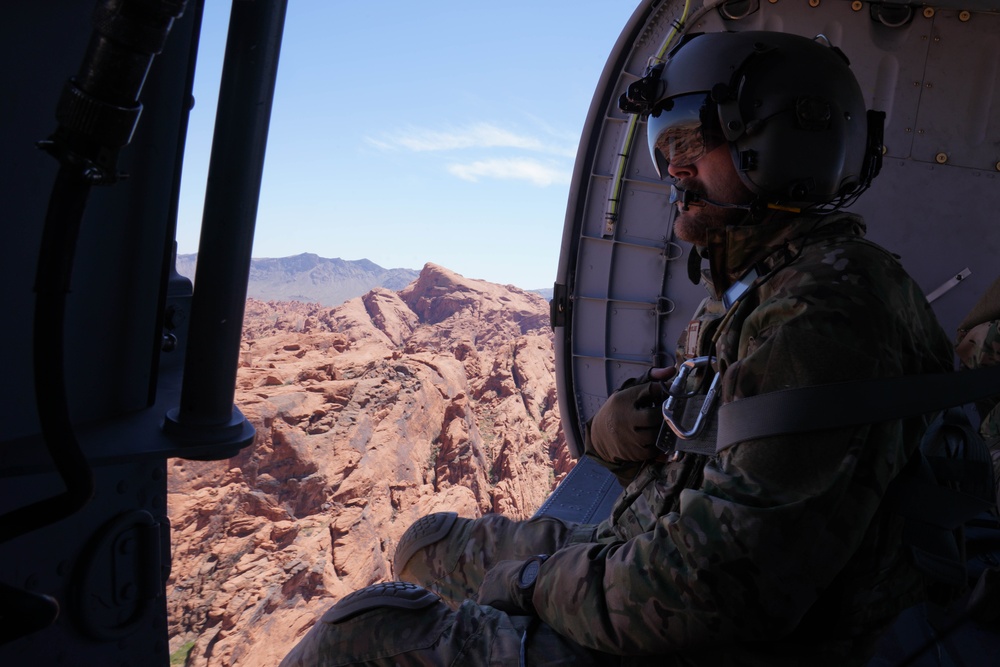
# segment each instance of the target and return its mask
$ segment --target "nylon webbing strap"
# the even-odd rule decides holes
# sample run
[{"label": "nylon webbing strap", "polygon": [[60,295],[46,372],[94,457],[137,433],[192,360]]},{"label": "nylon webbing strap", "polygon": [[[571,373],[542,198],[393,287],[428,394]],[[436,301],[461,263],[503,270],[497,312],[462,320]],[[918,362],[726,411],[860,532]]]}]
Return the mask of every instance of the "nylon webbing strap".
[{"label": "nylon webbing strap", "polygon": [[[678,451],[711,456],[716,453],[716,445],[718,441],[718,420],[710,417],[705,424],[704,430],[698,437],[691,439],[683,439],[677,438],[674,444],[674,449]],[[705,394],[698,394],[688,399],[684,406],[683,424],[693,423],[703,403]]]},{"label": "nylon webbing strap", "polygon": [[777,435],[859,425],[915,416],[967,403],[1000,393],[1000,366],[970,371],[898,377],[810,386],[766,393],[725,404],[719,408],[716,453],[742,441]]}]

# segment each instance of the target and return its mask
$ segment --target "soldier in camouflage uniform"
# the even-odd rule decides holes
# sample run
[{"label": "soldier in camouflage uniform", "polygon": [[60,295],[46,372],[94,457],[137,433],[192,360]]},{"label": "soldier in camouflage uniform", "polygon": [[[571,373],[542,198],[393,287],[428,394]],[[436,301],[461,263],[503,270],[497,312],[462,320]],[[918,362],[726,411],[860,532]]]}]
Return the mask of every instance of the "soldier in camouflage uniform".
[{"label": "soldier in camouflage uniform", "polygon": [[[663,385],[674,369],[656,369],[614,394],[589,424],[585,453],[606,463],[626,485],[609,518],[597,525],[575,525],[545,516],[518,523],[494,514],[470,521],[447,512],[424,517],[406,532],[396,550],[395,573],[402,581],[370,587],[344,598],[321,619],[282,664],[287,667],[356,664],[403,665],[826,665],[863,664],[877,637],[901,610],[921,598],[921,583],[901,543],[902,520],[881,504],[885,491],[917,446],[928,420],[920,418],[744,441],[713,456],[663,452],[654,444]],[[876,169],[864,172],[881,147],[868,141],[863,99],[852,74],[837,52],[812,40],[776,33],[717,33],[692,38],[645,78],[650,148],[660,174],[674,178],[677,195],[676,236],[693,243],[707,263],[707,297],[679,347],[678,361],[711,355],[724,403],[782,389],[849,380],[950,371],[952,349],[920,291],[891,254],[865,239],[862,219],[835,210],[865,187]],[[740,156],[754,162],[739,172]]]},{"label": "soldier in camouflage uniform", "polygon": [[[1000,365],[1000,279],[998,279],[983,296],[959,327],[957,339],[956,352],[963,368],[974,369]],[[977,406],[981,418],[980,433],[989,448],[993,463],[998,505],[1000,507],[1000,395],[980,401]]]}]

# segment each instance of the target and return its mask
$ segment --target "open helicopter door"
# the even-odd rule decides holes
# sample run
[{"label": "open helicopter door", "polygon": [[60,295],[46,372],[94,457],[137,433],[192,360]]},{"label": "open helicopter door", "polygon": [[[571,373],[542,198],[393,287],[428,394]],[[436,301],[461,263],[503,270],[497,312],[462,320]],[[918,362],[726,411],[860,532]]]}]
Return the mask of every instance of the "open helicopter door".
[{"label": "open helicopter door", "polygon": [[[583,427],[614,389],[652,366],[672,365],[676,342],[706,291],[688,279],[687,256],[691,247],[673,237],[669,182],[658,180],[646,146],[644,121],[618,110],[618,97],[642,76],[648,61],[663,54],[685,32],[771,30],[825,37],[848,56],[871,108],[886,111],[884,165],[873,185],[849,210],[863,215],[868,225],[868,237],[901,256],[903,265],[927,294],[944,329],[950,333],[1000,271],[1000,234],[995,232],[1000,201],[1000,0],[946,0],[925,5],[850,1],[731,0],[717,1],[650,0],[640,3],[622,33],[600,79],[583,132],[572,181],[552,310],[560,406],[570,448],[577,457],[582,452]],[[576,477],[591,477],[586,506],[557,494],[542,511],[581,518],[601,516],[595,493],[618,491],[587,463]]]},{"label": "open helicopter door", "polygon": [[[619,110],[617,102],[629,85],[642,77],[650,59],[661,57],[687,32],[769,30],[824,37],[848,56],[870,107],[886,112],[883,169],[871,188],[849,210],[865,217],[869,238],[896,253],[928,297],[945,331],[950,334],[1000,272],[1000,233],[996,232],[1000,202],[1000,0],[953,0],[901,3],[836,0],[648,0],[641,2],[621,34],[597,86],[580,143],[569,199],[552,310],[560,407],[569,446],[578,458],[583,450],[584,425],[618,386],[652,366],[672,366],[674,347],[706,291],[688,279],[687,256],[691,248],[673,237],[674,206],[669,203],[670,183],[658,180],[646,146],[645,121]],[[574,521],[597,521],[606,516],[621,487],[611,474],[585,456],[538,512]]]}]

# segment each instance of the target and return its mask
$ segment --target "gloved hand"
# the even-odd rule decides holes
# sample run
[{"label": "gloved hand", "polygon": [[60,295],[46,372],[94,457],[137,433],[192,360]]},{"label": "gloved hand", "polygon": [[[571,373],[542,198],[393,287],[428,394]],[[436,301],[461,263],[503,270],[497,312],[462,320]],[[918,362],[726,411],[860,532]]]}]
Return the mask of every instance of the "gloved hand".
[{"label": "gloved hand", "polygon": [[587,425],[585,436],[585,453],[612,464],[625,464],[644,461],[655,458],[662,453],[656,446],[656,439],[664,422],[661,411],[662,402],[667,398],[667,386],[665,381],[674,375],[674,369],[654,369],[644,377],[625,383],[622,388],[612,394]]},{"label": "gloved hand", "polygon": [[534,608],[531,598],[534,589],[523,589],[518,585],[520,572],[524,562],[520,560],[503,560],[498,562],[486,572],[478,594],[477,600],[479,604],[491,606],[512,615],[534,615]]}]

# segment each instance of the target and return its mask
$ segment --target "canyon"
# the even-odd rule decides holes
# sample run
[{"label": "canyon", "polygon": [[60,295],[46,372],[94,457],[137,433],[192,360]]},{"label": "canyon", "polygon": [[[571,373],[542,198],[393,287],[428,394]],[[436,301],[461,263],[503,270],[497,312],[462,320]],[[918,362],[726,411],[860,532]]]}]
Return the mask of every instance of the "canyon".
[{"label": "canyon", "polygon": [[189,667],[223,665],[274,666],[330,605],[356,589],[392,578],[392,560],[399,537],[414,520],[433,511],[452,510],[470,518],[494,511],[516,518],[530,517],[573,466],[560,422],[548,304],[538,293],[466,278],[437,265],[427,264],[414,282],[396,292],[380,286],[335,307],[303,302],[247,301],[235,401],[257,430],[255,443],[233,458],[222,462],[170,461],[168,505],[173,537],[173,567],[167,591],[172,654]]}]

